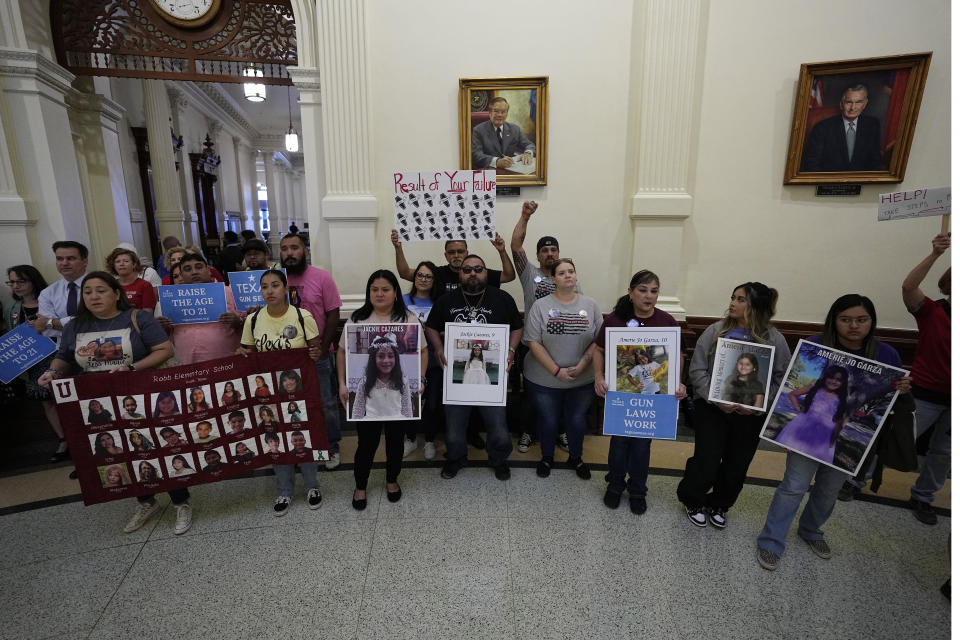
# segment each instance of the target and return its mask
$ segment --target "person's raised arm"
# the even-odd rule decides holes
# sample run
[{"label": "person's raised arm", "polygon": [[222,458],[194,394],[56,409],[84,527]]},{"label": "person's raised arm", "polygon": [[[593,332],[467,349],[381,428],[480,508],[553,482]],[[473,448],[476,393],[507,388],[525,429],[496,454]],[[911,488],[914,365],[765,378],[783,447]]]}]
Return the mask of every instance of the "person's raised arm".
[{"label": "person's raised arm", "polygon": [[505,242],[498,232],[495,237],[491,242],[498,252],[500,256],[502,264],[502,271],[500,281],[501,285],[512,281],[516,279],[516,273],[512,262],[505,248]]},{"label": "person's raised arm", "polygon": [[414,270],[410,268],[404,253],[401,241],[400,241],[398,231],[395,229],[391,231],[391,241],[395,249],[395,255],[397,271],[399,277],[409,281],[413,281],[415,275]]},{"label": "person's raised arm", "polygon": [[510,246],[517,272],[522,273],[527,266],[528,262],[523,245],[526,235],[528,221],[538,207],[537,203],[533,201],[525,201],[522,206],[521,215],[514,229],[511,240]]},{"label": "person's raised arm", "polygon": [[936,235],[932,241],[932,251],[915,267],[908,274],[902,284],[902,297],[907,310],[912,313],[916,312],[923,304],[925,297],[920,285],[936,261],[950,246],[950,233]]}]

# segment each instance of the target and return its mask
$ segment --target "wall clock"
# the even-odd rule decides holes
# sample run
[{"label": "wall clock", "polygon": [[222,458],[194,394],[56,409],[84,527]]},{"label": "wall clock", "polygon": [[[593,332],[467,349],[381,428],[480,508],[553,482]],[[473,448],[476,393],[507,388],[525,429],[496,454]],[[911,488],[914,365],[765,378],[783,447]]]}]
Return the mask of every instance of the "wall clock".
[{"label": "wall clock", "polygon": [[164,20],[176,26],[187,28],[197,28],[206,25],[217,16],[221,5],[221,0],[150,0],[150,2]]}]

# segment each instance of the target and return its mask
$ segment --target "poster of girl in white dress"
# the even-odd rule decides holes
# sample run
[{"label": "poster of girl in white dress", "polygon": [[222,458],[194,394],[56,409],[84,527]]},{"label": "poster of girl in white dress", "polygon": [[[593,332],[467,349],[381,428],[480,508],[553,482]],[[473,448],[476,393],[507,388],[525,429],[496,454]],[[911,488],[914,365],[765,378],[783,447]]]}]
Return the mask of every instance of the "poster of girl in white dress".
[{"label": "poster of girl in white dress", "polygon": [[348,394],[347,412],[349,420],[405,420],[418,419],[420,415],[420,353],[421,347],[419,325],[410,323],[372,324],[359,323],[346,325],[346,375]]},{"label": "poster of girl in white dress", "polygon": [[489,405],[503,406],[506,401],[506,358],[509,335],[509,325],[488,325],[460,323],[446,323],[444,334],[445,343],[444,354],[448,365],[444,371],[443,403],[450,404]]}]

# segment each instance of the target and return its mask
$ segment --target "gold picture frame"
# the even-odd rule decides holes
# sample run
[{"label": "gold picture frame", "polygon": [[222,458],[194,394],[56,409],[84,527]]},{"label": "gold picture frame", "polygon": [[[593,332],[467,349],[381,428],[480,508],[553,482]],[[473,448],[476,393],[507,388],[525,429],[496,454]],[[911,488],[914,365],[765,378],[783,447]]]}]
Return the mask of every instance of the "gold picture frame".
[{"label": "gold picture frame", "polygon": [[[801,64],[783,184],[882,183],[903,182],[932,52],[872,58]],[[847,143],[848,117],[856,118]]]},{"label": "gold picture frame", "polygon": [[[530,77],[480,78],[461,78],[459,84],[460,169],[490,169],[496,164],[496,181],[498,186],[541,186],[547,184],[548,76]],[[500,136],[495,137],[494,117],[503,118]],[[504,115],[503,103],[505,99],[508,106]],[[500,104],[497,110],[492,103]]]}]

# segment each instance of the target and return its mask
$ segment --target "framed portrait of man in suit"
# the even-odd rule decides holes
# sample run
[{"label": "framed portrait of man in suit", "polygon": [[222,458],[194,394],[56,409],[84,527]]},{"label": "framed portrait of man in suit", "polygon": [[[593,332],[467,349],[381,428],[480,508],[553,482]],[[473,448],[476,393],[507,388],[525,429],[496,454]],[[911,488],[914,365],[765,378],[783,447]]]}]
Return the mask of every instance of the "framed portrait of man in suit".
[{"label": "framed portrait of man in suit", "polygon": [[547,150],[548,78],[544,76],[485,79],[460,79],[459,102],[460,146],[460,169],[494,169],[497,185],[547,185]]},{"label": "framed portrait of man in suit", "polygon": [[932,53],[918,53],[877,58],[801,64],[784,179],[784,184],[873,183],[898,183],[903,181]]}]

